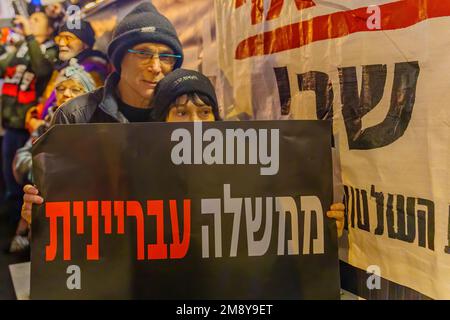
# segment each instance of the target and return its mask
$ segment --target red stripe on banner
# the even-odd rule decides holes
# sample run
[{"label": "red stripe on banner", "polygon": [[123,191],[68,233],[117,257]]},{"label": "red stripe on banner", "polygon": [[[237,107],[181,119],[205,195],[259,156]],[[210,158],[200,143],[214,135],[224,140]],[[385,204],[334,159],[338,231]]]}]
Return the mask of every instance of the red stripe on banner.
[{"label": "red stripe on banner", "polygon": [[[251,20],[253,25],[263,22],[264,8],[264,0],[251,0]],[[280,15],[282,8],[284,4],[284,0],[272,0],[270,6],[266,19],[267,20],[271,20],[276,18]],[[312,0],[295,0],[295,3],[298,10],[302,10],[316,5]],[[246,4],[247,0],[236,0],[235,5],[236,9]]]},{"label": "red stripe on banner", "polygon": [[316,17],[310,20],[296,23],[250,37],[240,42],[235,51],[235,59],[239,60],[251,57],[271,54],[301,47],[314,42],[323,40],[339,38],[358,32],[372,32],[401,29],[406,28],[428,19],[440,17],[450,16],[450,6],[447,1],[437,0],[405,0],[378,6],[381,12],[381,29],[376,29],[372,30],[368,28],[367,23],[368,18],[372,16],[372,12],[367,13],[367,7]]},{"label": "red stripe on banner", "polygon": [[[261,23],[263,19],[263,13],[264,9],[263,4],[264,6],[263,0],[251,0],[251,18],[252,24],[254,24]],[[235,4],[235,8],[238,8],[246,4],[247,0],[236,0]]]},{"label": "red stripe on banner", "polygon": [[246,0],[236,0],[235,4],[235,8],[239,8],[240,7],[246,3]]},{"label": "red stripe on banner", "polygon": [[295,0],[295,3],[298,10],[301,10],[309,8],[315,6],[315,4],[313,0]]},{"label": "red stripe on banner", "polygon": [[[272,0],[271,3],[266,19],[267,21],[272,20],[278,18],[282,10],[284,4],[284,0]],[[316,5],[315,4],[312,0],[295,0],[295,3],[298,10],[301,10],[309,8]]]},{"label": "red stripe on banner", "polygon": [[263,0],[252,0],[252,15],[251,13],[252,24],[254,24],[261,23],[263,19],[264,9],[263,4]]}]

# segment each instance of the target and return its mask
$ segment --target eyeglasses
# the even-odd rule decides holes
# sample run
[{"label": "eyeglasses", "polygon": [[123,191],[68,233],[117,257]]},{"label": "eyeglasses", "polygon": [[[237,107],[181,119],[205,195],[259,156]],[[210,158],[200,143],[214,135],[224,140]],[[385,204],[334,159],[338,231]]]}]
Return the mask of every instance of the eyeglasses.
[{"label": "eyeglasses", "polygon": [[158,53],[150,51],[142,51],[138,50],[128,49],[128,52],[135,54],[142,62],[143,64],[148,65],[151,59],[158,57],[159,61],[163,64],[167,66],[174,66],[178,59],[181,59],[182,57],[183,56],[179,55],[164,53]]},{"label": "eyeglasses", "polygon": [[57,93],[62,94],[64,94],[66,90],[68,90],[72,93],[71,94],[76,96],[81,94],[85,92],[85,90],[81,88],[73,87],[57,86],[56,89]]},{"label": "eyeglasses", "polygon": [[59,44],[60,42],[64,40],[64,42],[68,44],[77,40],[77,38],[72,36],[66,35],[60,36],[62,35],[59,35],[54,38],[55,42],[55,43]]}]

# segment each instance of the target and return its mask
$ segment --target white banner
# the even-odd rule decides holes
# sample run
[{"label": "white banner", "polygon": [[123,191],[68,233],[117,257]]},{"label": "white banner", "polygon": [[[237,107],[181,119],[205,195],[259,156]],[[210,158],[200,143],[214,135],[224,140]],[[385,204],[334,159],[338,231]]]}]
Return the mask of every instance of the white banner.
[{"label": "white banner", "polygon": [[199,70],[204,74],[208,76],[215,76],[218,69],[217,64],[217,50],[215,44],[215,31],[214,4],[214,0],[153,0],[152,2],[160,12],[168,18],[174,25],[176,29],[183,46],[183,50],[185,57],[184,68]]},{"label": "white banner", "polygon": [[338,1],[300,0],[215,0],[220,71],[223,76],[223,105],[227,119],[332,119],[336,146],[340,156],[348,213],[348,252],[342,252],[342,258],[352,265],[365,270],[370,266],[378,266],[382,277],[437,299],[450,299],[450,189],[449,185],[450,143],[450,54],[450,2],[439,0],[342,0]]}]

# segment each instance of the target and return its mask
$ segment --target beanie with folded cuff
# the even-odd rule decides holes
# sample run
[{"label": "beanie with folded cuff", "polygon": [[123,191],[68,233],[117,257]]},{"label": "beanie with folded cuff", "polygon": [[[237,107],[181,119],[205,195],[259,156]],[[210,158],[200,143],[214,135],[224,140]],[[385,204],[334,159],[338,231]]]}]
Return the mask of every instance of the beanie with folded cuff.
[{"label": "beanie with folded cuff", "polygon": [[108,47],[108,55],[117,72],[120,73],[121,65],[123,59],[128,49],[132,49],[136,45],[142,43],[156,43],[166,45],[173,50],[174,54],[182,56],[174,65],[174,69],[181,67],[183,60],[183,55],[182,46],[175,29],[171,22],[157,11],[151,3],[145,2],[139,5],[135,8],[119,23],[114,32],[113,38]]},{"label": "beanie with folded cuff", "polygon": [[74,22],[72,19],[74,18],[69,18],[68,21],[61,26],[58,33],[69,32],[73,34],[77,37],[91,49],[94,45],[96,40],[94,31],[90,23],[84,20],[80,20],[80,24],[78,26],[78,22]]}]

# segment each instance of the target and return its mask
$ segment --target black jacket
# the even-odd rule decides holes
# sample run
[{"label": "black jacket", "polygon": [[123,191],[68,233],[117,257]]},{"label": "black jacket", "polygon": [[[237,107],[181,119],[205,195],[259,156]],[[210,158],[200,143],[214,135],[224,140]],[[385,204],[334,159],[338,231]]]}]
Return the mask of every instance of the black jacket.
[{"label": "black jacket", "polygon": [[57,109],[53,118],[52,124],[69,124],[92,123],[129,123],[125,116],[119,111],[118,102],[118,98],[116,92],[117,85],[121,77],[116,73],[112,73],[106,80],[105,86],[94,91],[70,100]]}]

